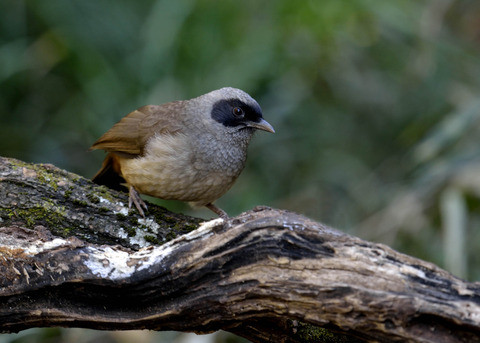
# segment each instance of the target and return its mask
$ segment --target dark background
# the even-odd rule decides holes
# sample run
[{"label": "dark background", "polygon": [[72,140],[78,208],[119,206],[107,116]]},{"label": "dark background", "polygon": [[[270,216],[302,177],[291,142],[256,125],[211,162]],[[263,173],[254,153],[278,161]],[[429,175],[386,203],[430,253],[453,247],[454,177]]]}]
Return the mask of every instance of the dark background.
[{"label": "dark background", "polygon": [[[376,0],[272,1],[49,1],[4,0],[0,4],[0,155],[35,162],[49,163],[90,178],[102,164],[103,152],[88,152],[88,147],[120,118],[139,106],[190,98],[224,86],[238,87],[250,93],[262,106],[265,117],[278,131],[273,135],[261,132],[252,140],[246,169],[230,192],[216,203],[232,216],[261,204],[295,211],[365,239],[385,243],[401,251],[433,262],[468,280],[480,280],[480,57],[480,2],[473,0],[415,0],[393,1]],[[178,202],[160,202],[170,209],[208,218],[210,212],[193,210]],[[11,342],[16,336],[0,336],[0,342]],[[217,342],[227,342],[230,338],[217,336]],[[165,341],[181,342],[182,336]]]}]

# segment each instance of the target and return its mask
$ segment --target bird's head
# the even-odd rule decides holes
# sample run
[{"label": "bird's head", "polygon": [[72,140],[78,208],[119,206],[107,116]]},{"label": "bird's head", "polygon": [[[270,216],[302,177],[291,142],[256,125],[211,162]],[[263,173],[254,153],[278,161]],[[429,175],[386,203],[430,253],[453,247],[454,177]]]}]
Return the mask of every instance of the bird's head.
[{"label": "bird's head", "polygon": [[206,94],[213,102],[210,115],[213,120],[229,128],[234,128],[238,130],[248,129],[252,131],[255,129],[261,130],[273,133],[275,132],[274,128],[263,118],[262,111],[258,103],[249,95],[243,91],[235,88],[225,87]]}]

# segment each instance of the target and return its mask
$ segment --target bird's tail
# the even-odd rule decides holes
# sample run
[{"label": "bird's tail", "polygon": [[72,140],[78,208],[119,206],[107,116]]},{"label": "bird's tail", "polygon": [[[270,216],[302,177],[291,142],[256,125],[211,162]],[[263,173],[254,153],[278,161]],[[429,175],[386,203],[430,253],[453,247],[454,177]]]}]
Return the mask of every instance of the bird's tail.
[{"label": "bird's tail", "polygon": [[104,160],[101,168],[95,175],[92,179],[92,181],[100,185],[104,185],[110,188],[121,191],[125,191],[126,189],[124,185],[126,183],[125,179],[121,176],[120,165],[118,162],[118,157],[112,153],[109,153]]}]

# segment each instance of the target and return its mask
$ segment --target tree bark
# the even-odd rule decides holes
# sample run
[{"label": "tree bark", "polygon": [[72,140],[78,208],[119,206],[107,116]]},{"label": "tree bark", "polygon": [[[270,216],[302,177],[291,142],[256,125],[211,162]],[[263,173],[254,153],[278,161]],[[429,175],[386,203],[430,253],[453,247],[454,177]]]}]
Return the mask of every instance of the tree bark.
[{"label": "tree bark", "polygon": [[49,165],[35,165],[0,157],[0,316],[0,332],[15,332],[33,327],[81,327],[105,330],[141,329],[186,331],[204,333],[221,329],[233,332],[254,342],[480,342],[480,283],[463,281],[432,264],[397,252],[386,246],[361,240],[291,212],[263,207],[244,213],[225,222],[220,219],[203,222],[199,219],[172,213],[151,203],[145,220],[127,209],[127,195],[96,185],[81,177]]}]

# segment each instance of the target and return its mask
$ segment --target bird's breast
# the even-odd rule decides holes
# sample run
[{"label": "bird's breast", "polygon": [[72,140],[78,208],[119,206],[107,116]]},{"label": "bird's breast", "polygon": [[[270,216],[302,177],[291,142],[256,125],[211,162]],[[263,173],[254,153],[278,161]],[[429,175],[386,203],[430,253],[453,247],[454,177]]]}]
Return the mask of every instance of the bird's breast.
[{"label": "bird's breast", "polygon": [[232,185],[244,167],[246,156],[246,150],[238,147],[233,147],[200,137],[194,141],[189,137],[181,134],[173,135],[158,135],[153,137],[146,146],[144,155],[133,159],[122,159],[121,166],[122,175],[128,183],[132,185],[141,193],[165,199],[179,200],[193,202],[202,205],[214,201],[224,194]]}]

